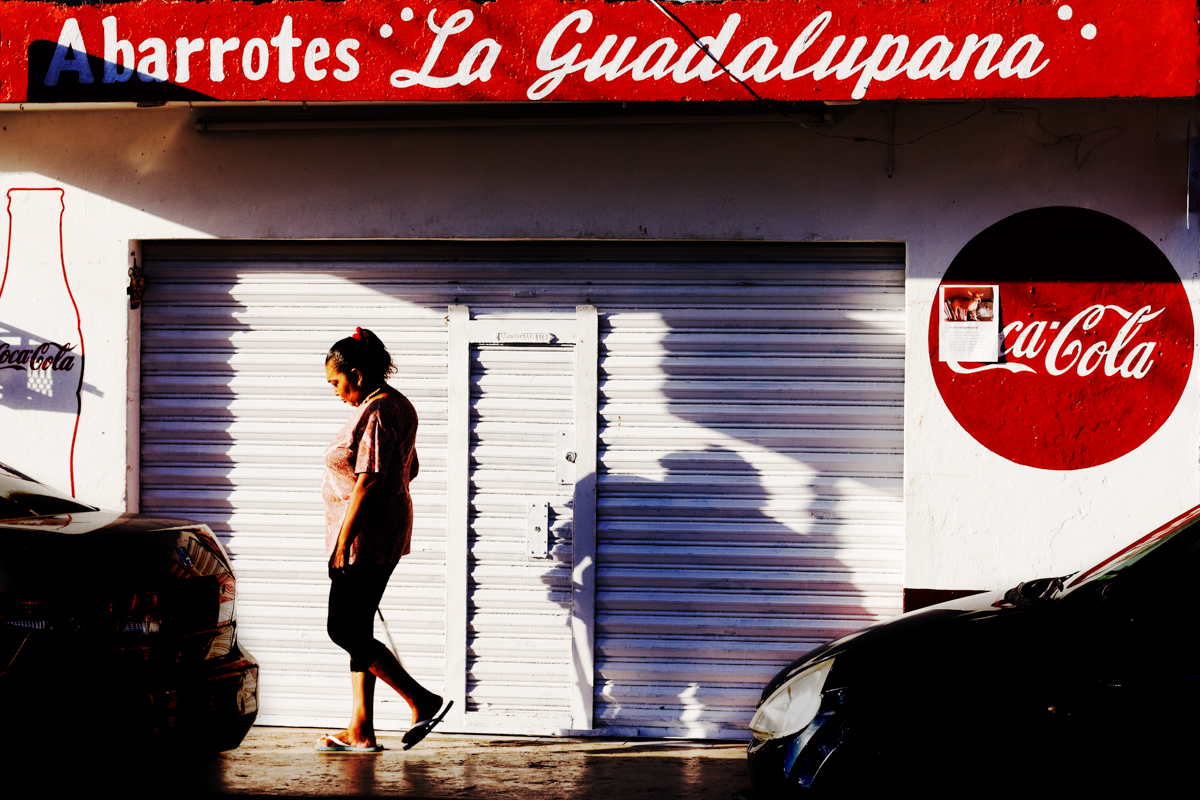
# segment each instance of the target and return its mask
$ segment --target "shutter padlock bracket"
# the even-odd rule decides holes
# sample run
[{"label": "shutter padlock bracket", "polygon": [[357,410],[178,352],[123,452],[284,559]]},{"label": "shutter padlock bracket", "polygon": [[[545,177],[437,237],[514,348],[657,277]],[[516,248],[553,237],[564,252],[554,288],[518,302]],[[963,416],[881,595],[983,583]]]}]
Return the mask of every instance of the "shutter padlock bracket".
[{"label": "shutter padlock bracket", "polygon": [[527,553],[530,558],[545,559],[549,557],[549,503],[544,501],[536,501],[529,504],[527,515],[527,524],[526,528],[527,540]]}]

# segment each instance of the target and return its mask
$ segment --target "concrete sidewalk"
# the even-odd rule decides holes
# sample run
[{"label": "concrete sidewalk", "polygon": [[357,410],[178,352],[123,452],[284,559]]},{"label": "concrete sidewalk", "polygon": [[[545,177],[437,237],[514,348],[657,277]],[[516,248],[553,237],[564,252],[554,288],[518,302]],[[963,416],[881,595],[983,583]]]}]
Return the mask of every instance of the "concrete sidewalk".
[{"label": "concrete sidewalk", "polygon": [[[633,739],[474,737],[433,734],[410,752],[401,750],[400,733],[380,735],[380,743],[389,749],[374,755],[327,754],[312,749],[322,730],[255,727],[239,749],[224,753],[212,762],[189,772],[185,793],[205,795],[274,795],[278,796],[387,795],[410,798],[520,798],[524,800],[673,798],[739,800],[750,797],[744,743]],[[156,775],[146,788],[180,793],[181,784],[178,776]]]}]

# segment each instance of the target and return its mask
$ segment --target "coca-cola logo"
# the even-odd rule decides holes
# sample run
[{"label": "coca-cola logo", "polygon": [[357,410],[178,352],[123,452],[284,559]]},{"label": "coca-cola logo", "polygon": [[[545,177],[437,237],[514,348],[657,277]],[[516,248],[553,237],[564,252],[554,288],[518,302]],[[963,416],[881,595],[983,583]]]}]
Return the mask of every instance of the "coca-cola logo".
[{"label": "coca-cola logo", "polygon": [[1152,241],[1124,222],[1099,212],[1075,208],[1042,208],[1015,214],[980,233],[954,258],[941,284],[998,285],[998,362],[970,363],[941,359],[939,352],[940,303],[935,300],[929,331],[930,362],[940,394],[954,417],[970,435],[990,450],[1018,464],[1053,470],[1079,469],[1107,463],[1138,448],[1166,422],[1182,394],[1191,370],[1194,330],[1191,309],[1181,281],[1168,259]]},{"label": "coca-cola logo", "polygon": [[16,348],[7,343],[0,342],[0,370],[27,370],[31,372],[55,370],[70,371],[74,368],[75,356],[71,355],[76,346],[70,343],[61,345],[50,342],[43,343],[34,347]]}]

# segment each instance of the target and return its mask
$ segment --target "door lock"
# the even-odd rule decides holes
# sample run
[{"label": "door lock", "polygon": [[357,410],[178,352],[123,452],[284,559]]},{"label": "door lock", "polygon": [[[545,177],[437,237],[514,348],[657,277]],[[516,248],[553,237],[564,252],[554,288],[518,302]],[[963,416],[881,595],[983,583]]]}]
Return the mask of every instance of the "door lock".
[{"label": "door lock", "polygon": [[568,450],[573,441],[572,430],[559,430],[556,437],[555,473],[556,481],[559,486],[570,486],[574,484],[576,479],[576,470],[577,452]]}]

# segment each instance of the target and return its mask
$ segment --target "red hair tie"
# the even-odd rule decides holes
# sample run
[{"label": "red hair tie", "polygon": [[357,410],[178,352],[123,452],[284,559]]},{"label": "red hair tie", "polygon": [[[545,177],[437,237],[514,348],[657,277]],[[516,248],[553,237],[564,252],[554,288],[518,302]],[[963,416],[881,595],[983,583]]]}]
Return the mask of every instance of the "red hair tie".
[{"label": "red hair tie", "polygon": [[362,339],[362,334],[361,327],[356,327],[354,334],[351,337],[355,339],[360,340]]}]

